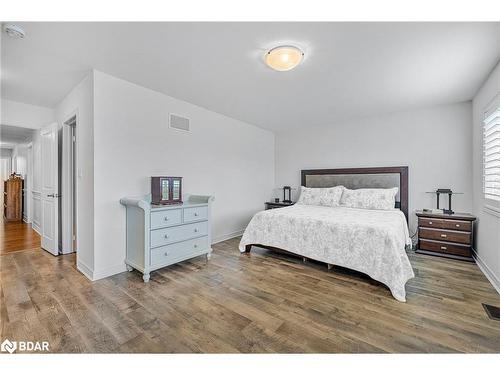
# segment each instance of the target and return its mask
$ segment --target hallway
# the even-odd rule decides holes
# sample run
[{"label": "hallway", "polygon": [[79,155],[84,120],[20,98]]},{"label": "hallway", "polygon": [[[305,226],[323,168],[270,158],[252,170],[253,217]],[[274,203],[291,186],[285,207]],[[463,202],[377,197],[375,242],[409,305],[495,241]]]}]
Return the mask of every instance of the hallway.
[{"label": "hallway", "polygon": [[6,222],[2,216],[0,219],[0,255],[2,255],[18,251],[36,249],[40,249],[40,237],[37,232],[32,229],[30,225],[21,221],[13,222]]}]

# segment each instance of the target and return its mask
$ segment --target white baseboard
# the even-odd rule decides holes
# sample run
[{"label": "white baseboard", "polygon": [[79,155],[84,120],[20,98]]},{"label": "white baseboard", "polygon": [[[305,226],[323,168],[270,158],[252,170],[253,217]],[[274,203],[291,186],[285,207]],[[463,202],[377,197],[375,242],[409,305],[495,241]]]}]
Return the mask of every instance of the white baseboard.
[{"label": "white baseboard", "polygon": [[474,250],[473,252],[473,256],[476,261],[476,263],[480,269],[493,286],[500,295],[500,277],[497,276],[486,264],[479,256]]},{"label": "white baseboard", "polygon": [[81,260],[77,260],[77,269],[83,274],[90,280],[93,281],[93,270],[83,262]]},{"label": "white baseboard", "polygon": [[41,230],[40,226],[38,226],[33,220],[32,225],[32,229],[36,232],[41,236]]},{"label": "white baseboard", "polygon": [[212,243],[213,244],[215,244],[232,238],[237,237],[242,235],[245,229],[245,228],[243,229],[226,234],[218,236],[213,238]]},{"label": "white baseboard", "polygon": [[126,266],[124,260],[120,263],[109,267],[103,268],[105,269],[95,270],[93,273],[93,281],[99,280],[116,274],[121,273],[126,271]]}]

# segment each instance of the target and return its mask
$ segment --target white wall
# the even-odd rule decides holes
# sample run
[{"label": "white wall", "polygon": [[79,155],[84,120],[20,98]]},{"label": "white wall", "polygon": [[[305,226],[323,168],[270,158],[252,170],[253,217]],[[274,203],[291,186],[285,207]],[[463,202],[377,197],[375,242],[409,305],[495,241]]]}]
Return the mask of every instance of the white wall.
[{"label": "white wall", "polygon": [[77,192],[77,224],[78,228],[77,237],[77,268],[92,279],[94,267],[94,133],[94,110],[93,93],[94,89],[93,72],[90,72],[88,76],[73,89],[56,107],[56,116],[59,126],[63,126],[63,123],[76,113],[77,117],[77,161],[78,165]]},{"label": "white wall", "polygon": [[0,123],[6,125],[37,129],[54,122],[55,120],[55,113],[53,109],[45,107],[31,105],[4,99],[1,99],[0,103],[1,107],[1,119]]},{"label": "white wall", "polygon": [[478,217],[476,243],[476,252],[478,263],[495,287],[500,293],[500,210],[497,212],[485,209],[485,204],[482,181],[483,167],[482,163],[483,159],[483,147],[482,145],[484,112],[489,104],[496,95],[500,95],[500,64],[498,64],[476,95],[473,101],[473,120],[472,124],[473,146],[473,188],[474,192],[473,197],[473,212]]},{"label": "white wall", "polygon": [[[125,208],[118,203],[121,197],[142,195],[150,192],[150,175],[168,175],[183,176],[183,193],[211,194],[216,197],[213,207],[213,237],[215,241],[240,233],[255,212],[261,210],[274,184],[274,135],[270,132],[162,94],[99,72],[95,72],[95,132],[94,136],[95,164],[95,275],[102,277],[125,270],[124,264],[125,250]],[[192,132],[186,133],[168,128],[168,116],[170,112],[191,118]]]},{"label": "white wall", "polygon": [[282,132],[276,135],[276,186],[287,185],[300,186],[300,169],[356,167],[409,166],[409,202],[410,224],[412,232],[416,229],[413,211],[426,207],[435,208],[435,195],[424,193],[439,188],[450,188],[454,191],[466,193],[453,197],[453,210],[470,212],[472,207],[472,160],[470,136],[471,102],[391,114],[321,127]]}]

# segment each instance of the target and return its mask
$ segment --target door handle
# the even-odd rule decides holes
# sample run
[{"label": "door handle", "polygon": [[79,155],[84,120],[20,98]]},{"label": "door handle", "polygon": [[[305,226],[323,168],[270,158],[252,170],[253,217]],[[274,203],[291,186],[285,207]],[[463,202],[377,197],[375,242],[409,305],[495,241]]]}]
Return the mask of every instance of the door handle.
[{"label": "door handle", "polygon": [[58,198],[62,196],[59,194],[48,194],[47,197],[49,197]]}]

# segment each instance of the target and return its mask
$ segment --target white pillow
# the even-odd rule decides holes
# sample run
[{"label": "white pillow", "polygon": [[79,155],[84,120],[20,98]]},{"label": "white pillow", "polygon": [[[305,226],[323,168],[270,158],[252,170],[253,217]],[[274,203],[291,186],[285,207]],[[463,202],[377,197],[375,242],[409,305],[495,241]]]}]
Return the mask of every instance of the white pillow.
[{"label": "white pillow", "polygon": [[309,205],[327,206],[334,207],[339,206],[341,197],[343,192],[344,188],[343,186],[337,186],[329,188],[308,188],[302,186],[300,196],[296,204]]},{"label": "white pillow", "polygon": [[360,189],[352,190],[345,188],[343,191],[342,196],[340,201],[340,205],[353,208],[373,209],[382,210],[391,210],[395,209],[395,198],[399,189],[396,186],[395,188],[385,189]]}]

